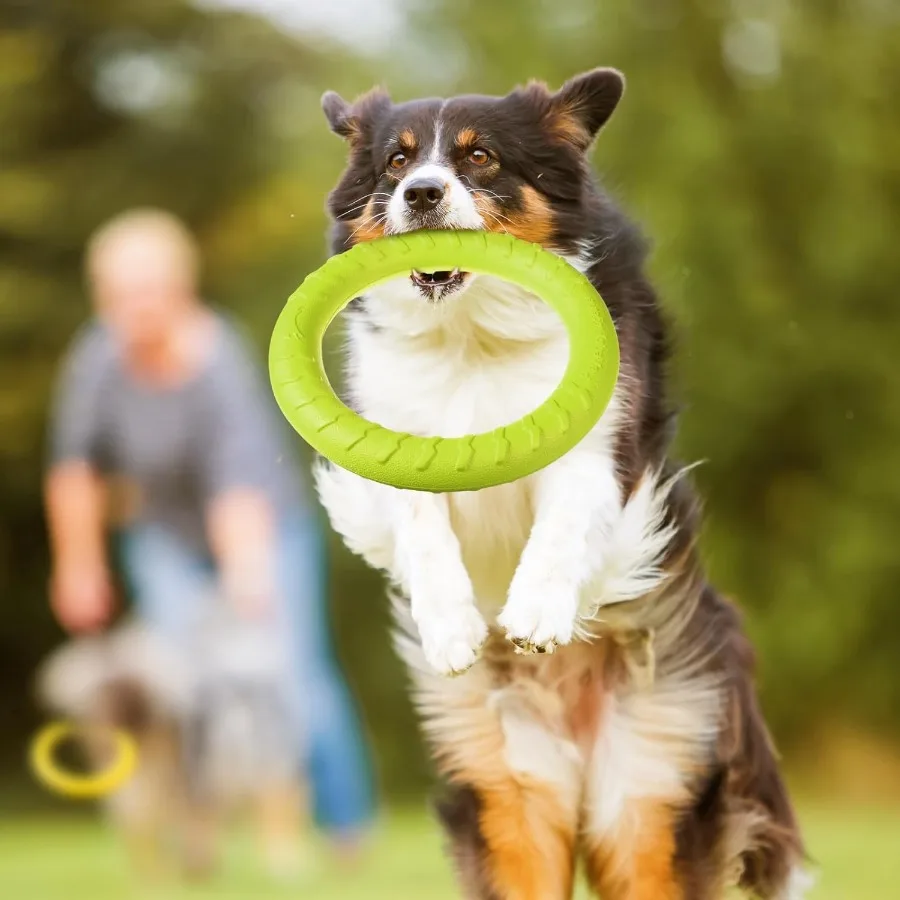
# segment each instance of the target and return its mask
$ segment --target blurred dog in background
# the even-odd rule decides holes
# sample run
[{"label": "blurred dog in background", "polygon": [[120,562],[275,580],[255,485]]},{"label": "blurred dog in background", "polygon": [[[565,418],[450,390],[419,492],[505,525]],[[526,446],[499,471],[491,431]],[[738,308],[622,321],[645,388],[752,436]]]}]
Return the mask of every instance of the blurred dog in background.
[{"label": "blurred dog in background", "polygon": [[219,831],[230,814],[251,808],[255,813],[263,858],[273,877],[298,876],[304,868],[303,811],[305,794],[297,768],[298,740],[281,686],[280,661],[266,630],[221,614],[205,624],[192,647],[177,647],[138,623],[123,624],[104,635],[75,638],[52,654],[38,673],[38,695],[43,708],[90,728],[80,738],[89,768],[99,770],[110,763],[111,743],[102,736],[107,727],[124,729],[136,739],[139,751],[138,770],[128,783],[104,800],[108,815],[123,836],[136,869],[144,876],[156,876],[176,866],[188,877],[207,877],[217,866]]}]

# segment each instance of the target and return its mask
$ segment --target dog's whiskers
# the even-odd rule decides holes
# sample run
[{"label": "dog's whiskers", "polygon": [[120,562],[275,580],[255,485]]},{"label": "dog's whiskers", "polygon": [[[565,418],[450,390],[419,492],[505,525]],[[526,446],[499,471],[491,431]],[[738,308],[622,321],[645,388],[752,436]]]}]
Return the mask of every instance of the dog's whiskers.
[{"label": "dog's whiskers", "polygon": [[489,210],[481,210],[482,215],[485,215],[498,226],[500,230],[506,233],[509,233],[509,229],[504,223],[504,221],[510,225],[514,224],[511,219]]},{"label": "dog's whiskers", "polygon": [[387,218],[387,213],[383,212],[372,216],[365,217],[352,231],[344,243],[349,243],[362,229],[373,226],[384,225]]},{"label": "dog's whiskers", "polygon": [[387,192],[373,192],[362,199],[336,217],[339,220],[343,221],[354,218],[353,213],[366,207],[370,201],[376,198],[386,198],[388,201],[392,195]]},{"label": "dog's whiskers", "polygon": [[495,199],[501,201],[509,200],[512,198],[507,195],[502,195],[484,188],[474,188],[473,190],[478,193],[484,194],[492,199]]}]

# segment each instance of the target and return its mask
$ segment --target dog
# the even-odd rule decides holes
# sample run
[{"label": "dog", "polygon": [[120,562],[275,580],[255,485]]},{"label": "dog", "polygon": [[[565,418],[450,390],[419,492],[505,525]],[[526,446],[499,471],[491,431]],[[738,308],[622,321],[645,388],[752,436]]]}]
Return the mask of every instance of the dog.
[{"label": "dog", "polygon": [[[588,153],[625,92],[622,74],[602,67],[573,78],[557,91],[533,82],[502,97],[472,96],[395,103],[379,88],[350,103],[331,91],[321,101],[330,127],[350,145],[348,166],[329,197],[334,254],[373,238],[420,229],[470,229],[509,233],[560,255],[589,278],[613,315],[621,348],[621,371],[611,403],[591,434],[558,461],[526,479],[474,492],[435,494],[390,489],[318,460],[315,477],[322,502],[350,549],[390,576],[399,622],[397,645],[412,674],[416,704],[448,794],[438,805],[466,896],[475,900],[560,900],[571,896],[577,862],[583,861],[591,889],[607,900],[713,900],[735,885],[767,900],[799,900],[808,881],[804,845],[755,694],[753,653],[734,606],[707,581],[696,547],[699,514],[687,473],[668,457],[675,422],[666,394],[667,332],[657,299],[645,273],[646,241],[592,177]],[[559,318],[537,298],[497,278],[457,270],[415,272],[372,287],[347,307],[348,401],[365,416],[395,430],[452,437],[501,427],[532,411],[558,386],[568,359],[567,335]]]},{"label": "dog", "polygon": [[255,807],[264,859],[272,877],[287,878],[301,874],[305,863],[302,825],[304,790],[297,768],[298,739],[291,725],[270,639],[262,631],[220,615],[207,622],[189,648],[177,645],[137,622],[126,622],[104,635],[76,638],[55,651],[41,667],[37,679],[39,701],[45,709],[83,725],[81,741],[90,769],[104,769],[110,762],[109,730],[122,729],[138,742],[138,766],[134,777],[104,800],[107,813],[123,837],[137,873],[154,879],[169,872],[174,862],[188,879],[208,877],[217,868],[217,836],[227,814],[249,805]]}]

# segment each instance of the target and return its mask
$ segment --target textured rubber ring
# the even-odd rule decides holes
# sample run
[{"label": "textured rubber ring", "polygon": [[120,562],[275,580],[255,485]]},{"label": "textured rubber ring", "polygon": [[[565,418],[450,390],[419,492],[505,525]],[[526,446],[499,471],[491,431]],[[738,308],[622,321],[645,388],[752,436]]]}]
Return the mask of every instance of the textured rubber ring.
[{"label": "textured rubber ring", "polygon": [[[522,478],[546,466],[573,448],[595,426],[611,399],[619,370],[619,347],[613,321],[604,303],[588,279],[563,259],[541,247],[504,234],[476,231],[437,231],[423,230],[362,243],[332,258],[307,278],[288,300],[277,321],[270,344],[269,371],[277,403],[295,430],[317,451],[340,466],[366,478],[400,488],[436,492],[476,490]],[[569,360],[563,379],[550,397],[529,415],[493,431],[459,437],[421,436],[393,431],[359,416],[339,400],[328,380],[322,361],[322,341],[327,329],[340,310],[369,287],[413,270],[451,270],[455,268],[495,276],[519,285],[544,300],[558,312],[569,334]]]},{"label": "textured rubber ring", "polygon": [[61,795],[76,799],[98,798],[110,794],[125,784],[131,777],[136,769],[138,758],[137,746],[133,737],[121,729],[109,729],[109,736],[114,746],[112,763],[101,772],[90,775],[73,774],[62,769],[54,759],[54,752],[61,742],[83,729],[73,724],[65,722],[56,722],[45,726],[35,737],[30,750],[30,763],[35,776],[49,789]]}]

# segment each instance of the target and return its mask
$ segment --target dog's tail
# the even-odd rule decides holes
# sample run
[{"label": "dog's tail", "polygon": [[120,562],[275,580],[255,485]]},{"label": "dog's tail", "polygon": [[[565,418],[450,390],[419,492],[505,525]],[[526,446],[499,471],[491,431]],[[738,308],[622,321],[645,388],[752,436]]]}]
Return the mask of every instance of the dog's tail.
[{"label": "dog's tail", "polygon": [[722,755],[727,768],[727,792],[734,805],[732,817],[746,838],[735,864],[740,873],[740,887],[765,900],[800,900],[813,881],[806,867],[807,857],[799,826],[780,769],[777,753],[761,711],[754,683],[755,655],[741,628],[737,611],[723,600],[719,599],[733,619],[733,626],[730,630],[729,683],[727,719],[729,725],[723,736]]}]

